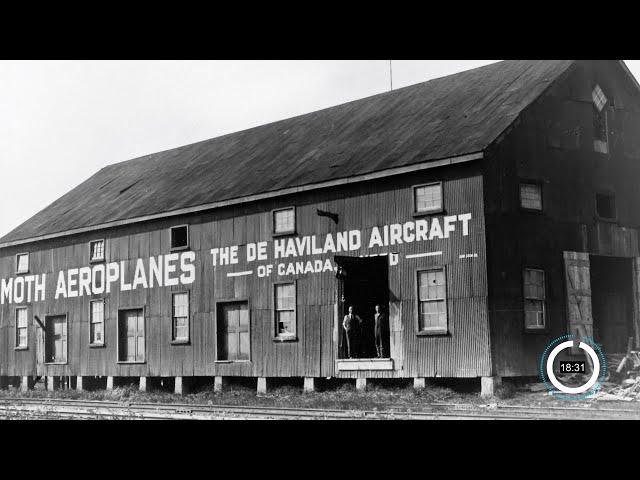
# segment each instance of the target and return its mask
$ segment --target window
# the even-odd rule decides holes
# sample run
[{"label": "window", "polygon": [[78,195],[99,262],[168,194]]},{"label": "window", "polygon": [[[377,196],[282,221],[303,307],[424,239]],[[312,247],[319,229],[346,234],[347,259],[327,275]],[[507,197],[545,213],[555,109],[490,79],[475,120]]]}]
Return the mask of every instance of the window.
[{"label": "window", "polygon": [[616,217],[615,195],[611,193],[597,193],[596,196],[596,213],[598,217],[605,219],[615,219]]},{"label": "window", "polygon": [[218,361],[246,361],[250,359],[250,326],[248,302],[232,302],[218,305],[217,320],[217,357]]},{"label": "window", "polygon": [[524,299],[525,321],[525,329],[530,330],[537,330],[545,328],[545,276],[543,270],[526,268],[524,270]]},{"label": "window", "polygon": [[172,339],[175,342],[188,342],[189,338],[189,294],[185,292],[183,293],[174,293],[173,295]]},{"label": "window", "polygon": [[418,272],[418,332],[427,333],[432,332],[443,333],[447,331],[446,281],[445,272],[444,268],[438,268]]},{"label": "window", "polygon": [[542,189],[541,185],[533,183],[520,183],[520,203],[522,208],[530,210],[542,210]]},{"label": "window", "polygon": [[274,285],[275,326],[276,338],[283,339],[294,339],[296,335],[296,288],[295,283],[288,283],[284,284],[278,284]]},{"label": "window", "polygon": [[29,270],[29,254],[27,253],[24,253],[16,255],[16,272],[19,273],[27,273]]},{"label": "window", "polygon": [[596,84],[592,92],[593,103],[599,113],[602,111],[607,102],[607,99],[602,90],[600,86]]},{"label": "window", "polygon": [[132,309],[119,311],[118,332],[119,338],[118,361],[140,363],[145,361],[145,325],[143,311],[142,309]]},{"label": "window", "polygon": [[295,233],[295,208],[293,207],[284,209],[278,210],[273,211],[273,234],[280,234]]},{"label": "window", "polygon": [[45,318],[46,323],[45,348],[45,353],[46,363],[67,363],[67,319],[65,315],[60,315]]},{"label": "window", "polygon": [[439,212],[443,210],[442,182],[436,183],[414,187],[414,209],[415,213],[424,213]]},{"label": "window", "polygon": [[28,334],[27,311],[27,307],[21,307],[16,309],[16,329],[15,348],[27,348],[28,344]]},{"label": "window", "polygon": [[178,226],[170,228],[171,244],[171,250],[179,250],[188,248],[189,243],[188,240],[188,228],[187,224],[182,226]]},{"label": "window", "polygon": [[90,301],[90,345],[104,345],[104,300]]},{"label": "window", "polygon": [[101,261],[105,260],[105,240],[97,240],[90,242],[90,261],[94,262],[97,261]]},{"label": "window", "polygon": [[594,148],[594,150],[603,153],[608,153],[607,116],[607,112],[605,109],[607,99],[599,85],[596,85],[592,92],[593,106]]}]

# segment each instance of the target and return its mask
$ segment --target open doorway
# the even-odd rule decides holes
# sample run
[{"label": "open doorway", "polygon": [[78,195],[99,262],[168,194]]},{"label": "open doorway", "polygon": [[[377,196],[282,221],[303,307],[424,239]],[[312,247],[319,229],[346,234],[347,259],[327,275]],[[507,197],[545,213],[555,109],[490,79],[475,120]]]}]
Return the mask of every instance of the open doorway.
[{"label": "open doorway", "polygon": [[602,345],[603,351],[608,354],[626,352],[629,338],[635,336],[633,308],[633,296],[632,263],[630,258],[600,256],[592,255],[590,259],[591,292],[592,298],[593,330],[595,341]]},{"label": "open doorway", "polygon": [[[382,358],[390,358],[389,311],[388,260],[387,256],[367,257],[356,257],[336,256],[335,260],[339,267],[337,275],[339,298],[339,346],[338,359],[355,358],[367,359]],[[349,306],[353,307],[354,312],[362,321],[348,344],[345,330],[342,325],[344,317],[349,313]],[[383,315],[379,322],[378,336],[376,335],[375,306],[380,305],[380,310]]]}]

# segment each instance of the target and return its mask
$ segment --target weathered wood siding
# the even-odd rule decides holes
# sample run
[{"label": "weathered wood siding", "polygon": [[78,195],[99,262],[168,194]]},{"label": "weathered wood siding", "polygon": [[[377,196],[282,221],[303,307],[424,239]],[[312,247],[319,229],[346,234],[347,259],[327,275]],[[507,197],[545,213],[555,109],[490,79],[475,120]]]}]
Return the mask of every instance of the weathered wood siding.
[{"label": "weathered wood siding", "polygon": [[[585,252],[591,254],[631,257],[639,256],[637,228],[640,224],[640,190],[637,185],[640,174],[640,106],[637,89],[615,63],[580,62],[526,110],[502,139],[488,150],[484,160],[490,317],[496,373],[502,375],[537,375],[539,357],[550,340],[567,333],[568,327],[563,252]],[[524,331],[523,282],[522,276],[524,266],[544,269],[546,274],[547,330],[530,334]],[[604,89],[609,100],[607,107],[609,138],[609,154],[593,151],[593,109],[591,92],[596,82]],[[522,179],[542,182],[543,213],[521,211],[519,203],[519,183]],[[616,192],[617,220],[607,222],[596,219],[595,194],[601,191]]]},{"label": "weathered wood siding", "polygon": [[[15,253],[30,252],[30,274],[47,273],[47,301],[29,303],[29,349],[21,351],[14,350],[15,305],[4,304],[0,309],[0,375],[34,375],[195,376],[226,375],[251,376],[335,376],[334,334],[336,326],[336,279],[334,272],[267,278],[255,276],[227,277],[227,273],[247,270],[246,264],[213,267],[210,249],[239,244],[241,253],[248,242],[268,241],[272,251],[271,210],[296,205],[297,235],[319,235],[357,229],[362,231],[362,248],[346,255],[362,255],[397,251],[399,264],[389,267],[391,349],[395,370],[386,372],[338,372],[338,376],[417,376],[470,377],[490,374],[491,366],[489,345],[483,183],[478,164],[468,164],[315,192],[311,192],[161,221],[154,221],[0,250],[0,278],[15,277]],[[117,283],[110,294],[53,300],[58,271],[89,265],[89,240],[106,238],[106,262],[125,261],[131,273],[137,260],[170,253],[169,227],[189,223],[190,249],[195,252],[196,281],[190,285],[121,291]],[[366,249],[372,227],[415,220],[413,214],[412,185],[443,180],[445,213],[437,216],[472,213],[468,237],[455,230],[449,238],[403,244],[385,248]],[[438,265],[447,265],[449,332],[448,336],[416,336],[416,269]],[[248,300],[251,330],[251,358],[250,362],[216,363],[216,302],[230,300]],[[117,329],[118,309],[143,306],[146,325],[146,361],[141,364],[117,363]],[[36,360],[36,339],[41,333],[32,317],[67,313],[69,350],[68,365],[44,365]],[[273,282],[297,279],[297,341],[280,343],[273,340]],[[171,291],[190,292],[190,342],[186,345],[171,344]],[[105,347],[89,347],[89,308],[91,299],[105,298]],[[275,261],[270,250],[268,263],[334,258],[332,254]],[[316,214],[316,208],[340,214],[339,225]],[[442,256],[405,259],[406,255],[442,250]],[[467,254],[478,254],[471,258],[459,258]]]}]

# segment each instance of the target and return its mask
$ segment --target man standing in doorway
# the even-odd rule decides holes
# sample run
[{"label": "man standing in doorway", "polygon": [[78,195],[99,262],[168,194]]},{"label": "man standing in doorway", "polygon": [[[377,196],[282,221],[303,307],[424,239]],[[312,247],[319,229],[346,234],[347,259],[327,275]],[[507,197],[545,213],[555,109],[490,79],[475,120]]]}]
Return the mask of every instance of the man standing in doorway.
[{"label": "man standing in doorway", "polygon": [[343,325],[347,342],[347,354],[348,358],[356,358],[359,347],[360,326],[362,321],[358,315],[356,315],[353,306],[348,306],[348,314],[344,316]]},{"label": "man standing in doorway", "polygon": [[375,305],[375,310],[374,319],[375,323],[374,327],[375,331],[375,341],[377,356],[379,358],[386,358],[385,343],[386,324],[387,320],[385,313],[381,309],[380,304]]}]

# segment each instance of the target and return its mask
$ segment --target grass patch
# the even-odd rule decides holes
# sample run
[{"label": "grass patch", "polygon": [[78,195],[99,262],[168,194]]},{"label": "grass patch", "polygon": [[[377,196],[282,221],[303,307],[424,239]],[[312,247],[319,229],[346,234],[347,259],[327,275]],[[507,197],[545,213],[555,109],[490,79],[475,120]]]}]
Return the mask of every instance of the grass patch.
[{"label": "grass patch", "polygon": [[495,388],[494,395],[497,399],[503,399],[501,400],[510,399],[516,397],[518,390],[512,383],[503,382]]},{"label": "grass patch", "polygon": [[[24,392],[15,387],[0,391],[0,398],[48,398],[113,401],[124,403],[172,403],[218,405],[349,410],[420,411],[431,411],[440,408],[432,404],[468,404],[477,406],[495,403],[530,406],[584,406],[557,400],[543,392],[528,392],[516,383],[507,381],[496,387],[493,399],[480,398],[479,386],[471,381],[452,381],[440,379],[428,381],[425,389],[415,391],[411,382],[391,381],[368,381],[367,391],[356,391],[354,380],[316,379],[317,392],[303,393],[301,379],[270,382],[267,394],[256,395],[256,379],[232,379],[222,392],[214,392],[212,379],[203,379],[186,395],[177,395],[159,386],[151,386],[147,392],[140,392],[135,384],[117,386],[112,390],[79,391],[72,389],[64,389],[51,392],[44,389],[41,381],[37,383],[35,389]],[[612,407],[611,403],[591,402],[593,408]],[[640,408],[640,402],[628,402],[624,408]]]}]

